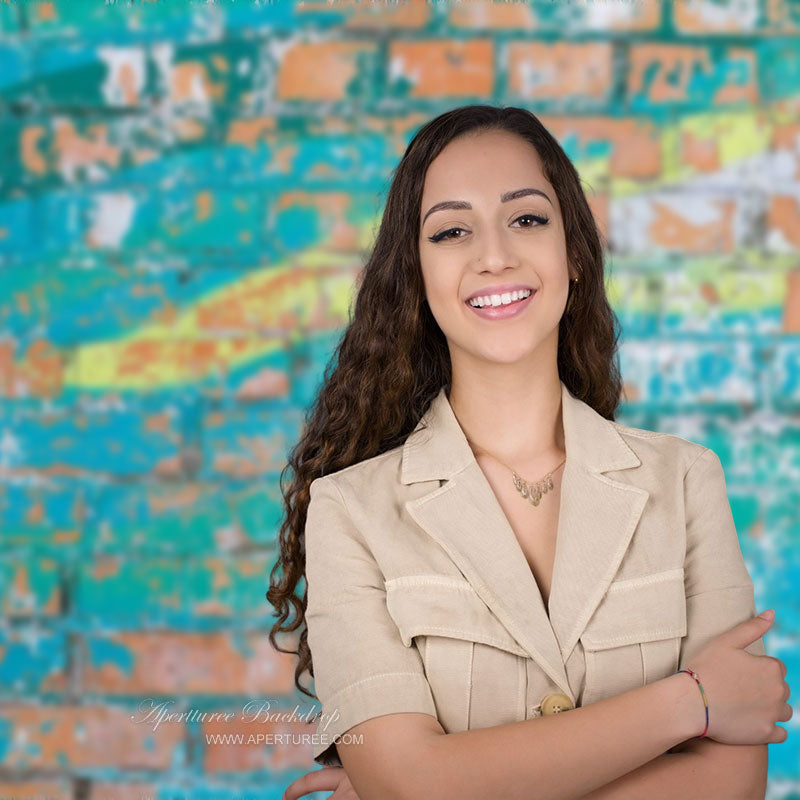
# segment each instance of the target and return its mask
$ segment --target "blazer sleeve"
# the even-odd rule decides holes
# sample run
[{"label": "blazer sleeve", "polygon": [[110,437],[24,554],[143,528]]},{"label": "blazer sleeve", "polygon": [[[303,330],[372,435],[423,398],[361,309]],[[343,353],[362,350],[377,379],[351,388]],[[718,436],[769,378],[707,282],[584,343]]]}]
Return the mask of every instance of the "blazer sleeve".
[{"label": "blazer sleeve", "polygon": [[[744,561],[727,494],[724,473],[719,457],[707,447],[688,469],[684,479],[684,492],[686,523],[686,551],[684,568],[687,620],[687,635],[682,639],[679,668],[691,667],[693,658],[711,639],[756,615],[754,599],[754,585]],[[762,637],[744,648],[753,655],[766,655]]]},{"label": "blazer sleeve", "polygon": [[312,481],[304,536],[307,591],[306,623],[314,673],[315,692],[322,711],[314,738],[313,757],[317,764],[341,766],[334,740],[353,726],[373,717],[399,712],[421,712],[436,716],[435,706],[418,648],[404,646],[397,627],[387,610],[384,577],[365,539],[352,521],[338,485],[327,476]]}]

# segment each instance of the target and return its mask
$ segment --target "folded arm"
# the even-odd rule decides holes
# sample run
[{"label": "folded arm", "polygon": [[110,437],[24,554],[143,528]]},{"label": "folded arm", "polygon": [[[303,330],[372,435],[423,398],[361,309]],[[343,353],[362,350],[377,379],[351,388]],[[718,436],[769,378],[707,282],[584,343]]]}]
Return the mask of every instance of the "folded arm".
[{"label": "folded arm", "polygon": [[653,800],[671,800],[676,797],[688,800],[765,800],[768,766],[768,745],[729,745],[708,739],[691,739],[637,769],[582,797],[581,800],[639,800],[643,797]]}]

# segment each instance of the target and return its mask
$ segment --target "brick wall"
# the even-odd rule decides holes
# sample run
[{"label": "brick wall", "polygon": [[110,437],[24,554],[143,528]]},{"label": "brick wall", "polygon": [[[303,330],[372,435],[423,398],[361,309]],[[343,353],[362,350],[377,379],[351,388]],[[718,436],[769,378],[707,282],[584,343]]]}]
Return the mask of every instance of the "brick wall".
[{"label": "brick wall", "polygon": [[[526,3],[486,2],[4,2],[0,0],[0,673],[0,797],[117,798],[278,798],[289,781],[313,766],[308,745],[246,743],[249,734],[298,733],[314,726],[172,719],[155,727],[142,722],[141,703],[172,702],[171,711],[241,712],[245,702],[269,700],[273,709],[312,708],[293,687],[294,660],[268,645],[271,610],[265,598],[281,510],[277,478],[347,313],[352,284],[378,223],[389,175],[418,125],[449,108],[472,102],[523,105],[540,115],[578,167],[594,212],[609,242],[609,294],[625,329],[621,357],[628,399],[621,421],[682,435],[712,447],[723,461],[742,548],[756,584],[757,607],[778,609],[766,648],[787,663],[790,685],[798,677],[800,463],[800,5],[794,0],[538,0]],[[797,714],[786,743],[770,749],[770,798],[800,792]]]}]

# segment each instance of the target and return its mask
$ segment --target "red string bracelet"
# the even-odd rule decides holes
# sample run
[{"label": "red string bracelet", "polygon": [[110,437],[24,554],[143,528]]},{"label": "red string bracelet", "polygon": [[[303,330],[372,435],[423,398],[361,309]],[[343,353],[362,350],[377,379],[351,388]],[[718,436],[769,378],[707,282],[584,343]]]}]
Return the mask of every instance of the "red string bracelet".
[{"label": "red string bracelet", "polygon": [[689,668],[678,670],[675,674],[682,672],[686,673],[695,680],[700,690],[704,704],[705,709],[706,723],[704,731],[698,738],[702,738],[706,736],[708,729],[709,720],[708,713],[708,702],[701,682],[697,673]]}]

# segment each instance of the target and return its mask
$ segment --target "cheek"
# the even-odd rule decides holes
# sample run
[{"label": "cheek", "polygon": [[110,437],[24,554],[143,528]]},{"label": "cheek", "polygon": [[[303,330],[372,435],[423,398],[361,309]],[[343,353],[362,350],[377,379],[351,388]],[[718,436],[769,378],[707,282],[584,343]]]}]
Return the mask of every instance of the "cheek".
[{"label": "cheek", "polygon": [[457,304],[459,300],[459,285],[457,277],[449,274],[445,265],[428,264],[423,270],[423,280],[427,299],[432,311],[437,318],[441,316],[446,317],[457,311]]}]

